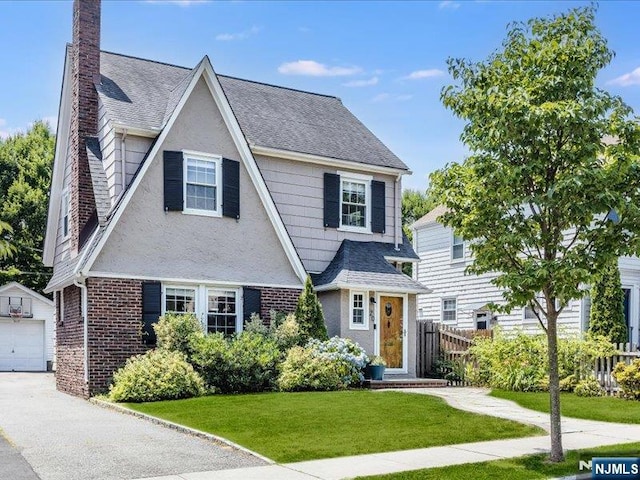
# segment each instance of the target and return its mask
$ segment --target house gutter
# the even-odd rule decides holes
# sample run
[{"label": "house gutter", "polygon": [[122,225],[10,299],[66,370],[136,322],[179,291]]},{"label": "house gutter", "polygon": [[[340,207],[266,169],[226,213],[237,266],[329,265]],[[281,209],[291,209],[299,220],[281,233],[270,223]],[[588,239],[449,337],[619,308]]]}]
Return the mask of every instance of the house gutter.
[{"label": "house gutter", "polygon": [[126,145],[127,129],[123,129],[122,133],[121,146],[121,187],[121,191],[124,191],[126,187]]},{"label": "house gutter", "polygon": [[88,381],[89,377],[88,364],[88,357],[89,353],[88,348],[88,320],[87,316],[88,308],[88,300],[86,282],[86,278],[79,274],[74,279],[73,284],[81,289],[81,314],[83,322],[83,343],[84,351],[83,360],[84,382],[88,393]]},{"label": "house gutter", "polygon": [[[399,252],[399,246],[401,239],[400,235],[401,225],[401,215],[400,204],[401,200],[399,198],[400,183],[402,174],[399,173],[395,179],[394,190],[394,219],[395,217],[394,224],[395,222],[394,228],[395,250]],[[397,223],[400,219],[400,224]]]}]

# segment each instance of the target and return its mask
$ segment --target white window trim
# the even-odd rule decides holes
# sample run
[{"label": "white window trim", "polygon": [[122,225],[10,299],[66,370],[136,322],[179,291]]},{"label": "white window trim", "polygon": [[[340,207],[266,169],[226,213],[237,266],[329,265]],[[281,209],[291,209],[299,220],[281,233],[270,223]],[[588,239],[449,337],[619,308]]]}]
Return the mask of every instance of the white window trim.
[{"label": "white window trim", "polygon": [[[361,291],[350,291],[349,302],[350,302],[349,313],[349,330],[369,330],[369,318],[368,299],[367,292]],[[353,323],[354,303],[354,295],[362,295],[363,299],[363,303],[362,307],[363,311],[363,318],[364,324],[359,324]]]},{"label": "white window trim", "polygon": [[[456,236],[452,229],[451,233],[450,242],[451,243],[450,248],[450,255],[451,263],[460,263],[465,262],[466,246],[464,240],[463,240],[461,244],[456,244],[455,241]],[[462,245],[462,256],[459,258],[454,258],[454,246],[456,245]]]},{"label": "white window trim", "polygon": [[[67,240],[70,236],[70,201],[69,190],[65,187],[62,192],[61,197],[61,211],[62,233],[62,241]],[[67,210],[67,231],[65,235],[64,228],[64,220],[65,206]]]},{"label": "white window trim", "polygon": [[163,283],[161,299],[162,305],[162,315],[166,315],[166,290],[171,288],[195,290],[195,298],[194,313],[200,322],[203,332],[207,333],[208,295],[210,290],[234,291],[236,296],[236,333],[242,332],[244,327],[243,302],[243,291],[242,287],[216,284],[189,284]]},{"label": "white window trim", "polygon": [[[538,317],[534,315],[534,316],[529,318],[526,316],[526,312],[529,307],[528,304],[522,308],[522,320],[523,324],[538,324],[539,322]],[[536,294],[536,298],[539,300],[544,300],[543,294]],[[556,298],[556,308],[560,308],[560,301]],[[565,311],[570,311],[571,309],[569,305],[565,306]],[[545,314],[541,314],[542,320],[546,320]]]},{"label": "white window trim", "polygon": [[[457,324],[458,316],[457,317],[458,309],[457,297],[444,297],[442,298],[441,299],[441,314],[440,318],[442,323],[449,324]],[[455,310],[453,310],[455,314],[455,316],[454,320],[445,320],[444,317],[444,311],[445,313],[444,307],[445,301],[448,301],[451,300],[455,301]],[[450,311],[452,310],[448,310],[446,311]]]},{"label": "white window trim", "polygon": [[[374,178],[369,175],[365,175],[349,172],[339,171],[336,173],[340,176],[339,207],[339,225],[338,230],[342,231],[371,234],[371,182]],[[360,183],[365,185],[365,226],[361,227],[351,226],[342,224],[343,186],[344,182],[351,182]]]},{"label": "white window trim", "polygon": [[[222,217],[222,177],[221,173],[222,157],[219,155],[215,155],[187,150],[183,150],[183,205],[182,214],[206,216],[213,217]],[[216,210],[207,210],[191,208],[187,208],[187,175],[188,159],[199,160],[215,164]]]}]

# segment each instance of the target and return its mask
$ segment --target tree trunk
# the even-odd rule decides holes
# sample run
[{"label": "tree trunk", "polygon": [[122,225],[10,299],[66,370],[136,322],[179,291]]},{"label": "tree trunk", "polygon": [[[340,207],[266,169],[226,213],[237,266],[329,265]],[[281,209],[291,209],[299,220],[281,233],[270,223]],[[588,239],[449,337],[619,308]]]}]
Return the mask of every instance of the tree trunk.
[{"label": "tree trunk", "polygon": [[551,445],[550,462],[561,462],[564,458],[562,443],[560,403],[560,393],[558,363],[557,334],[557,313],[553,312],[549,312],[547,319],[548,360],[549,362],[549,383],[550,405],[550,433]]}]

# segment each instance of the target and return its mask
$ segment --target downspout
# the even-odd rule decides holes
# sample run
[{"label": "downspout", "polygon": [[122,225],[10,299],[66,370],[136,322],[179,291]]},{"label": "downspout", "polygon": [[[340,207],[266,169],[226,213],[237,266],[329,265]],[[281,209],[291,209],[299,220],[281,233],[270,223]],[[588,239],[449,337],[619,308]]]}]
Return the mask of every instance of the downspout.
[{"label": "downspout", "polygon": [[126,188],[126,141],[127,131],[125,128],[122,133],[121,146],[121,188],[122,193]]},{"label": "downspout", "polygon": [[86,282],[86,278],[83,278],[82,274],[78,274],[74,279],[74,285],[80,288],[81,292],[81,314],[83,322],[83,342],[84,352],[83,359],[84,381],[85,386],[87,389],[87,394],[89,393],[88,388],[89,375],[88,360],[89,351],[88,348],[88,320],[87,316],[88,308],[88,300]]},{"label": "downspout", "polygon": [[400,236],[401,228],[401,214],[400,205],[401,207],[400,192],[401,187],[400,184],[401,178],[401,174],[398,174],[395,180],[394,189],[394,230],[395,250],[399,252],[399,246],[401,242],[401,234]]}]

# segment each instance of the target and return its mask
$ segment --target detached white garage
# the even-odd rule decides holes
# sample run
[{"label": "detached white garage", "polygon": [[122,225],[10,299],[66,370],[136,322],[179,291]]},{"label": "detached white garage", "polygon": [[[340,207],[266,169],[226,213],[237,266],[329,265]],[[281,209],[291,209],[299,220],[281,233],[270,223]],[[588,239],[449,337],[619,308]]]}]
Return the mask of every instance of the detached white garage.
[{"label": "detached white garage", "polygon": [[54,362],[55,320],[54,322],[55,307],[52,301],[34,291],[15,282],[0,287],[0,371],[41,371],[52,370]]}]

